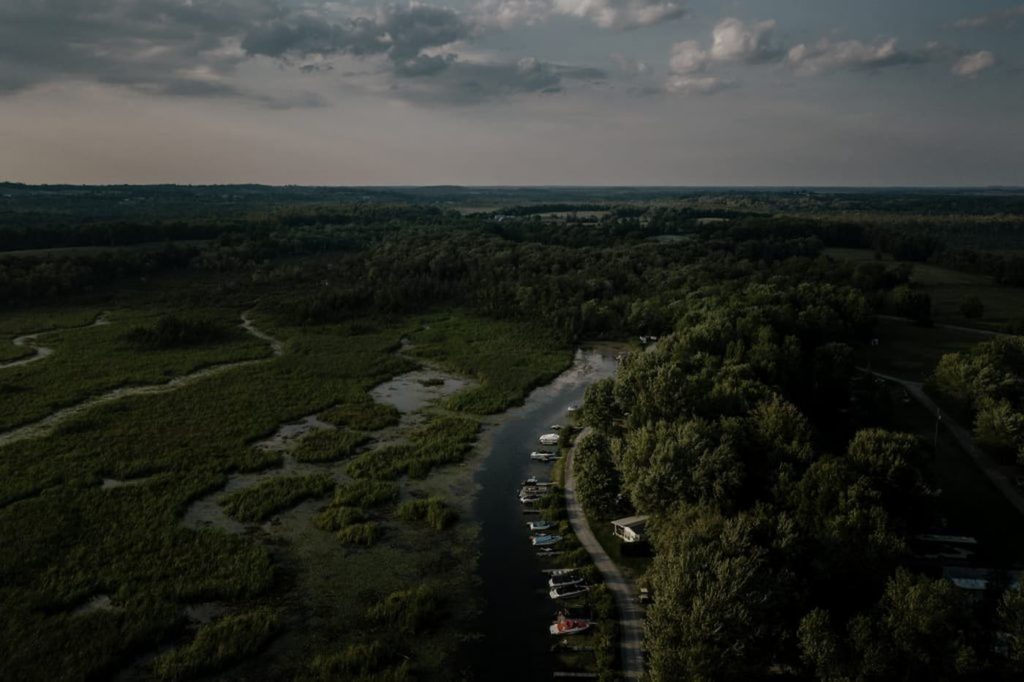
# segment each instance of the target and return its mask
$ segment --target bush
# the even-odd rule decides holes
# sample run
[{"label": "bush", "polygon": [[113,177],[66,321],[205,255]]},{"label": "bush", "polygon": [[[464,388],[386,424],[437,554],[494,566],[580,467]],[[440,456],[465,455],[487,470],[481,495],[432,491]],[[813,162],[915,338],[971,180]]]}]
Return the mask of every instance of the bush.
[{"label": "bush", "polygon": [[349,525],[338,531],[336,535],[341,542],[369,547],[376,543],[383,534],[383,528],[377,522],[366,522]]},{"label": "bush", "polygon": [[427,525],[436,531],[442,531],[454,525],[458,520],[459,516],[457,512],[452,509],[440,498],[432,498],[425,500],[411,500],[403,503],[398,507],[397,516],[405,521],[426,521]]},{"label": "bush", "polygon": [[435,589],[426,585],[419,585],[417,587],[392,593],[369,609],[367,616],[371,621],[394,628],[406,634],[415,634],[440,620],[441,597]]},{"label": "bush", "polygon": [[361,480],[350,483],[340,487],[336,491],[332,506],[342,506],[372,508],[382,506],[397,501],[399,494],[399,488],[397,484],[389,482],[366,480]]},{"label": "bush", "polygon": [[400,477],[408,471],[408,463],[415,453],[414,448],[407,446],[387,446],[361,453],[349,463],[346,469],[346,473],[353,478],[366,479],[392,480]]},{"label": "bush", "polygon": [[976,296],[970,296],[961,301],[960,311],[963,316],[970,319],[979,319],[983,317],[985,311],[985,307],[982,301]]},{"label": "bush", "polygon": [[311,433],[302,439],[293,454],[296,460],[301,462],[318,463],[332,462],[353,455],[356,449],[368,441],[365,436],[346,430],[324,430]]},{"label": "bush", "polygon": [[127,341],[138,348],[150,350],[157,350],[205,345],[221,342],[229,336],[229,332],[213,319],[190,319],[170,315],[161,317],[153,327],[135,327],[124,334]]},{"label": "bush", "polygon": [[398,425],[401,414],[395,407],[375,402],[370,400],[353,403],[346,403],[330,408],[319,415],[320,419],[336,426],[344,426],[359,431],[365,431],[369,432],[381,430],[388,427]]},{"label": "bush", "polygon": [[315,678],[323,680],[348,680],[371,679],[375,682],[401,682],[412,679],[411,666],[407,660],[399,662],[403,657],[397,644],[393,642],[383,642],[379,640],[369,644],[349,644],[340,653],[316,656],[311,665],[312,672]]},{"label": "bush", "polygon": [[289,508],[304,500],[324,496],[334,488],[334,482],[328,475],[319,475],[280,477],[268,480],[254,486],[229,495],[220,504],[229,516],[244,522],[262,522],[279,511]]},{"label": "bush", "polygon": [[331,506],[321,512],[316,518],[314,523],[319,529],[327,531],[338,531],[345,527],[363,522],[367,519],[362,509],[344,506]]},{"label": "bush", "polygon": [[164,680],[175,680],[190,679],[202,674],[218,671],[239,660],[250,657],[259,652],[281,628],[278,618],[270,609],[259,609],[249,613],[225,617],[200,629],[193,641],[188,645],[165,654],[154,660],[153,669],[157,677]]}]

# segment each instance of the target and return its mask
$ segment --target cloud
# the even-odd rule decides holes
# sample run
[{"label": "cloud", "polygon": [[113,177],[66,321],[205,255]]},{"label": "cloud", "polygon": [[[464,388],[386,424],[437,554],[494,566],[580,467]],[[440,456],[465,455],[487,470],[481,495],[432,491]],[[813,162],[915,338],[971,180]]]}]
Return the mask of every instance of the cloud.
[{"label": "cloud", "polygon": [[524,58],[514,62],[492,62],[455,59],[441,72],[430,78],[396,80],[390,89],[393,95],[415,103],[438,105],[471,105],[494,99],[499,99],[524,94],[553,94],[563,92],[566,81],[585,82],[601,81],[607,78],[607,73],[599,69],[555,64],[532,58]]},{"label": "cloud", "polygon": [[665,84],[664,90],[670,93],[710,95],[719,92],[732,86],[732,84],[718,77],[697,75],[670,75]]},{"label": "cloud", "polygon": [[804,75],[817,75],[840,71],[871,71],[893,66],[926,61],[926,56],[907,52],[898,48],[896,39],[890,38],[874,44],[869,44],[856,40],[834,42],[826,38],[813,45],[800,44],[793,47],[788,51],[786,63],[798,73]]},{"label": "cloud", "polygon": [[996,64],[996,57],[992,52],[984,50],[965,55],[956,61],[953,65],[951,71],[954,75],[972,78],[976,76],[980,73],[992,67]]},{"label": "cloud", "polygon": [[667,92],[711,94],[731,86],[730,82],[714,76],[704,75],[713,65],[737,63],[754,64],[779,60],[786,52],[774,42],[775,21],[768,20],[749,25],[736,18],[726,18],[713,27],[711,44],[708,49],[703,49],[698,41],[690,40],[675,43],[671,49],[669,65],[670,75],[664,87]]},{"label": "cloud", "polygon": [[783,50],[774,43],[775,21],[771,20],[756,23],[749,27],[736,18],[726,18],[714,27],[712,34],[713,39],[710,55],[711,59],[722,62],[760,63],[776,60],[784,54]]},{"label": "cloud", "polygon": [[686,14],[686,9],[681,3],[668,0],[483,0],[477,4],[477,11],[482,23],[507,28],[518,25],[534,25],[557,15],[575,17],[588,20],[603,29],[618,30],[629,30],[656,25],[677,19]]},{"label": "cloud", "polygon": [[970,17],[963,18],[954,22],[953,27],[961,29],[969,29],[985,27],[991,25],[1001,25],[1005,27],[1016,27],[1024,17],[1024,4]]}]

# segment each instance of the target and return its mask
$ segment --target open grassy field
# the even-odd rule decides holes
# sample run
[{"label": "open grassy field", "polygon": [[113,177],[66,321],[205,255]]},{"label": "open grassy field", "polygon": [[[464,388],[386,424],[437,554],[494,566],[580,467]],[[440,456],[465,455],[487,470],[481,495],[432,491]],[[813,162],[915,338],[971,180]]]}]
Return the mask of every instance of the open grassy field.
[{"label": "open grassy field", "polygon": [[[933,317],[936,323],[958,325],[1001,331],[1009,322],[1024,319],[1024,289],[1000,286],[989,276],[964,273],[923,263],[910,263],[913,268],[911,276],[912,281],[931,296]],[[827,248],[825,254],[838,260],[857,263],[876,260],[875,252],[866,249]],[[985,311],[981,319],[971,319],[964,316],[960,309],[962,302],[968,297],[976,297],[984,303]],[[896,263],[889,257],[884,257],[883,262]]]},{"label": "open grassy field", "polygon": [[858,351],[858,364],[890,375],[922,382],[928,379],[942,355],[963,350],[988,339],[986,335],[971,331],[936,327],[922,327],[908,321],[886,318],[879,318],[874,334],[879,342],[877,346],[864,348]]}]

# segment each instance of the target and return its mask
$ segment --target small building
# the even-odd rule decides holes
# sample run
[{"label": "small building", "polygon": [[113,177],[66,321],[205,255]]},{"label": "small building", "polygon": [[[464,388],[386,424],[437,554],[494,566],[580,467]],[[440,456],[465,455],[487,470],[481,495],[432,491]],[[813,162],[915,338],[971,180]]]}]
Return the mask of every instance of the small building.
[{"label": "small building", "polygon": [[636,543],[645,541],[644,532],[649,516],[632,516],[613,521],[612,523],[615,536],[627,543]]}]

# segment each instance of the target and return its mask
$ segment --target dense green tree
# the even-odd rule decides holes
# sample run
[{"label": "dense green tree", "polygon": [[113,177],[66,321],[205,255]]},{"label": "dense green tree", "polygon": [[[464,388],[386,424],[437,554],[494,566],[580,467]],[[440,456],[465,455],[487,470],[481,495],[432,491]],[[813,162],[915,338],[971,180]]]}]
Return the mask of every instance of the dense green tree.
[{"label": "dense green tree", "polygon": [[613,518],[620,508],[619,500],[621,492],[620,475],[612,458],[610,443],[607,438],[596,433],[589,433],[576,444],[573,467],[576,479],[576,489],[584,509],[602,519]]}]

